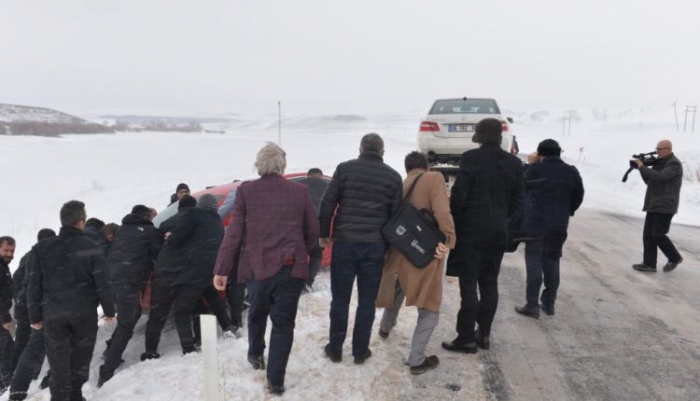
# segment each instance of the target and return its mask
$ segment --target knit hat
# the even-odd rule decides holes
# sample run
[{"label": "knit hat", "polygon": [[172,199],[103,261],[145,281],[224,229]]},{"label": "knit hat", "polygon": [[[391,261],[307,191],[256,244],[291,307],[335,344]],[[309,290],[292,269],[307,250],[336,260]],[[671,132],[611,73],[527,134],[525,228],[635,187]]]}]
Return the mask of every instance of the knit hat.
[{"label": "knit hat", "polygon": [[180,210],[186,208],[191,208],[196,206],[197,202],[196,198],[195,198],[190,195],[184,195],[180,200],[178,204],[178,210]]},{"label": "knit hat", "polygon": [[485,143],[495,143],[500,144],[502,140],[502,123],[498,119],[492,118],[485,118],[478,122],[475,128],[475,133],[472,137],[472,142],[484,144]]},{"label": "knit hat", "polygon": [[183,183],[181,183],[177,186],[176,193],[183,189],[190,191],[190,189],[187,184]]},{"label": "knit hat", "polygon": [[198,199],[196,208],[212,209],[216,210],[218,207],[218,202],[215,196],[210,194],[204,194]]},{"label": "knit hat", "polygon": [[559,156],[562,151],[557,141],[550,139],[545,139],[538,144],[537,151],[538,155],[546,157],[549,156]]}]

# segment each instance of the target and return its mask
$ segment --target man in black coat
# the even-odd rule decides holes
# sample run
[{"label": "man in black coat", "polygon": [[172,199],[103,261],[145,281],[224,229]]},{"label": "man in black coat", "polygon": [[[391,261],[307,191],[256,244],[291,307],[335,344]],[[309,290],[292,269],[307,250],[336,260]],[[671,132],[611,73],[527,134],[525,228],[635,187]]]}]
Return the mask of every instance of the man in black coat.
[{"label": "man in black coat", "polygon": [[106,257],[109,254],[110,242],[102,231],[106,224],[102,220],[95,218],[89,218],[86,223],[86,226],[83,235],[84,235],[93,241],[98,244],[105,254]]},{"label": "man in black coat", "polygon": [[[461,300],[461,307],[458,313],[456,328],[458,335],[452,342],[443,342],[442,346],[447,350],[470,353],[477,353],[477,344],[485,349],[489,347],[489,337],[498,302],[498,277],[503,256],[508,240],[508,219],[520,207],[522,199],[522,164],[520,160],[501,149],[502,125],[498,119],[488,118],[478,122],[472,140],[481,144],[480,148],[467,151],[461,157],[459,171],[451,193],[451,210],[455,224],[457,238],[455,248],[451,251],[447,264],[446,275],[459,277]],[[475,334],[475,323],[479,324],[479,331]],[[477,296],[477,283],[480,291]]]},{"label": "man in black coat", "polygon": [[219,248],[223,239],[225,230],[222,222],[217,212],[217,200],[213,195],[205,194],[200,197],[196,207],[187,211],[183,217],[182,221],[168,237],[166,241],[168,245],[182,249],[185,256],[185,266],[180,272],[176,282],[177,288],[175,316],[176,324],[182,348],[183,355],[197,350],[192,329],[192,316],[199,301],[207,290],[213,290],[214,269]]},{"label": "man in black coat", "polygon": [[3,390],[9,386],[12,373],[14,357],[14,343],[10,331],[14,323],[10,310],[12,308],[13,294],[13,286],[12,277],[9,267],[9,263],[13,260],[16,243],[12,237],[6,236],[0,238],[0,316],[3,326],[0,330],[0,389]]},{"label": "man in black coat", "polygon": [[670,229],[671,220],[678,210],[683,173],[682,163],[673,153],[672,143],[668,140],[663,140],[657,143],[658,160],[651,168],[644,166],[642,160],[634,160],[644,182],[647,186],[644,203],[643,210],[647,212],[643,232],[643,242],[644,250],[642,263],[632,265],[635,270],[646,272],[656,272],[657,256],[657,249],[661,250],[669,261],[663,267],[663,272],[669,272],[675,269],[683,260],[676,248],[667,235]]},{"label": "man in black coat", "polygon": [[322,199],[319,212],[320,232],[319,244],[323,248],[330,245],[331,223],[333,219],[333,240],[331,282],[332,300],[331,305],[329,342],[325,348],[326,355],[334,362],[342,362],[342,348],[347,332],[349,306],[356,277],[358,284],[358,302],[352,344],[352,351],[355,363],[361,364],[371,356],[369,345],[375,313],[375,302],[378,292],[387,245],[381,233],[382,228],[398,209],[402,199],[403,184],[400,174],[383,162],[384,144],[380,135],[369,133],[361,139],[359,158],[339,164]]},{"label": "man in black coat", "polygon": [[[584,194],[582,179],[577,169],[561,160],[561,149],[556,141],[549,139],[540,142],[536,152],[529,156],[529,164],[524,173],[525,191],[522,210],[523,218],[521,230],[523,235],[528,238],[526,242],[525,256],[527,276],[526,305],[514,308],[518,313],[539,319],[540,311],[539,299],[542,303],[541,307],[547,315],[555,315],[555,304],[560,278],[560,262],[563,246],[566,239],[569,220],[582,203]],[[540,292],[544,277],[544,288],[540,298]]]},{"label": "man in black coat", "polygon": [[[307,173],[306,179],[298,181],[308,187],[309,187],[309,196],[316,212],[318,214],[322,198],[329,184],[327,180],[323,178],[323,172],[318,168],[312,168]],[[306,291],[313,291],[312,287],[316,276],[320,270],[321,266],[323,249],[317,244],[311,251],[309,255],[309,278],[306,285]]]},{"label": "man in black coat", "polygon": [[27,290],[28,309],[33,330],[43,330],[47,355],[52,372],[50,382],[51,399],[55,401],[82,400],[82,385],[89,379],[89,371],[97,333],[97,306],[101,305],[107,321],[113,320],[115,312],[112,293],[106,278],[106,261],[102,249],[82,235],[86,219],[84,202],[70,200],[60,210],[61,228],[58,236],[41,241],[36,247],[34,261],[29,268],[29,280]]},{"label": "man in black coat", "polygon": [[97,386],[101,386],[114,375],[114,372],[122,362],[121,356],[133,334],[133,330],[141,315],[140,296],[144,290],[163,242],[162,236],[150,221],[151,212],[149,208],[143,205],[133,206],[132,212],[124,217],[122,223],[115,236],[108,259],[108,265],[113,289],[115,293],[118,313],[116,326],[106,351],[104,364],[100,368],[100,375]]},{"label": "man in black coat", "polygon": [[[179,273],[185,266],[186,260],[184,252],[181,248],[174,247],[166,242],[161,249],[154,267],[151,283],[151,307],[146,328],[145,343],[145,352],[141,356],[141,360],[160,358],[158,347],[162,330],[167,320],[173,302],[175,298],[175,286]],[[162,222],[158,229],[163,236],[174,231],[181,224],[185,212],[196,206],[197,200],[189,195],[184,195],[178,203],[178,212],[173,216]]]}]

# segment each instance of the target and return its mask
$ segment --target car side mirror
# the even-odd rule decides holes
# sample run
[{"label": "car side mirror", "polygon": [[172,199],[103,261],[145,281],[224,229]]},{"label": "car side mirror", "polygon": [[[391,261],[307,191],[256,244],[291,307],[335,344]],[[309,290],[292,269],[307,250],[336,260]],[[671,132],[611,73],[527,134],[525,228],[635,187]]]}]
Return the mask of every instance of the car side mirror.
[{"label": "car side mirror", "polygon": [[513,118],[509,117],[507,117],[507,121],[512,124],[513,122],[514,124]]}]

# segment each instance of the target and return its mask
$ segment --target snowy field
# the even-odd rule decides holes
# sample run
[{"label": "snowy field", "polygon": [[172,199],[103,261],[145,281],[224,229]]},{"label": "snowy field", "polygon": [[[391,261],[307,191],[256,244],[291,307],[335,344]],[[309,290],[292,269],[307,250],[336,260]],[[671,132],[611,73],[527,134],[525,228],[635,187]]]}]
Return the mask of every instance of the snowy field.
[{"label": "snowy field", "polygon": [[[0,200],[0,235],[11,235],[19,241],[12,270],[35,241],[36,232],[43,227],[59,228],[58,212],[61,204],[73,198],[86,202],[88,216],[116,223],[139,202],[162,210],[179,182],[187,182],[193,191],[237,179],[254,178],[253,162],[257,151],[265,141],[277,141],[276,116],[247,117],[215,128],[226,130],[227,134],[131,133],[53,138],[0,136],[0,164],[5,190]],[[561,142],[566,160],[579,168],[587,191],[582,207],[640,217],[645,187],[637,172],[633,172],[626,184],[621,182],[630,154],[653,151],[659,139],[672,139],[676,155],[683,161],[686,172],[681,195],[681,208],[673,222],[700,226],[700,126],[694,134],[677,132],[672,113],[652,109],[600,110],[581,109],[509,113],[516,119],[513,128],[523,154],[533,151],[540,140],[550,137]],[[383,347],[376,336],[372,340],[373,358],[360,368],[353,366],[346,342],[345,362],[336,366],[323,357],[322,348],[327,339],[330,292],[329,274],[320,274],[316,292],[302,296],[297,322],[296,337],[287,375],[285,400],[328,399],[380,400],[402,399],[400,387],[411,384],[411,376],[399,360],[407,353],[415,315],[413,308],[403,311],[393,342]],[[288,152],[288,173],[319,167],[329,176],[338,163],[357,156],[360,137],[367,132],[378,132],[386,141],[385,161],[403,174],[403,156],[413,149],[421,115],[363,116],[286,116],[283,122],[282,147]],[[89,383],[84,389],[85,396],[95,400],[203,400],[203,367],[200,354],[181,357],[175,331],[165,332],[160,361],[136,362],[143,349],[143,318],[124,356],[125,366],[100,390],[95,389],[99,359],[112,326],[100,330]],[[241,339],[220,342],[221,389],[225,399],[264,399],[264,373],[252,370],[246,360],[247,340]],[[39,391],[33,382],[29,400],[49,400],[48,391]],[[573,115],[570,135],[562,135],[562,115]],[[464,399],[465,393],[455,393],[455,399]],[[433,373],[439,379],[443,365]]]}]

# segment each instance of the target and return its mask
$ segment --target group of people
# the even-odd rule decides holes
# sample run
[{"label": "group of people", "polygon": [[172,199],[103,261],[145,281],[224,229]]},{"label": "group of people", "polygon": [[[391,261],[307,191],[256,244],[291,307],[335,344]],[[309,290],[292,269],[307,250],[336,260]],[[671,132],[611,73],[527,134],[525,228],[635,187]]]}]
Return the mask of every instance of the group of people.
[{"label": "group of people", "polygon": [[[405,179],[383,161],[384,143],[380,136],[371,132],[361,139],[358,158],[339,164],[328,184],[319,168],[310,170],[303,184],[285,179],[286,152],[271,142],[258,151],[255,163],[259,179],[240,184],[217,209],[217,198],[206,194],[193,199],[186,184],[180,184],[170,202],[178,202],[178,213],[154,227],[155,210],[137,204],[118,226],[87,218],[84,203],[70,200],[60,209],[61,228],[57,236],[50,228],[39,231],[38,242],[22,260],[13,279],[9,271],[16,243],[9,237],[0,237],[0,312],[5,330],[0,330],[0,384],[10,388],[10,400],[26,399],[29,382],[39,374],[45,353],[49,359],[51,400],[82,400],[81,386],[87,381],[97,333],[97,305],[101,305],[105,320],[117,322],[100,367],[98,387],[113,377],[141,313],[140,300],[149,280],[152,286],[143,360],[158,358],[159,337],[174,303],[175,321],[183,353],[198,351],[197,315],[207,306],[215,313],[225,336],[239,338],[245,291],[248,299],[248,361],[254,369],[266,370],[267,387],[271,394],[283,394],[286,370],[293,342],[298,302],[303,291],[310,289],[321,263],[322,250],[332,245],[330,327],[324,354],[334,363],[342,362],[353,290],[356,281],[358,298],[352,335],[352,356],[355,364],[363,364],[373,355],[369,347],[376,308],[385,308],[377,334],[384,339],[389,338],[403,304],[418,307],[418,317],[407,361],[411,374],[421,374],[440,365],[438,356],[426,354],[427,345],[438,322],[444,275],[459,277],[461,304],[456,319],[456,337],[441,344],[448,351],[467,353],[490,349],[491,328],[498,304],[498,278],[504,253],[524,242],[527,277],[526,304],[515,308],[518,313],[539,319],[540,309],[553,316],[560,278],[559,265],[570,219],[583,201],[583,182],[576,168],[562,161],[560,144],[550,138],[541,142],[526,164],[501,149],[502,125],[498,119],[487,118],[478,123],[472,140],[480,146],[464,153],[449,197],[443,173],[430,171],[426,156],[416,151],[405,156]],[[671,271],[683,260],[665,235],[679,199],[655,201],[659,194],[681,189],[669,141],[662,141],[659,166],[639,168],[649,188],[645,208],[649,213],[644,231],[645,257],[642,270],[649,271],[656,265],[656,245],[670,258],[664,270]],[[435,247],[433,262],[419,269],[383,238],[381,230],[404,202],[431,213],[446,240]],[[265,333],[269,317],[272,323],[267,360]],[[10,331],[15,321],[17,328],[14,342]],[[218,292],[225,292],[230,312]],[[230,215],[231,219],[227,229],[222,220]],[[10,312],[14,300],[14,320]]]}]

